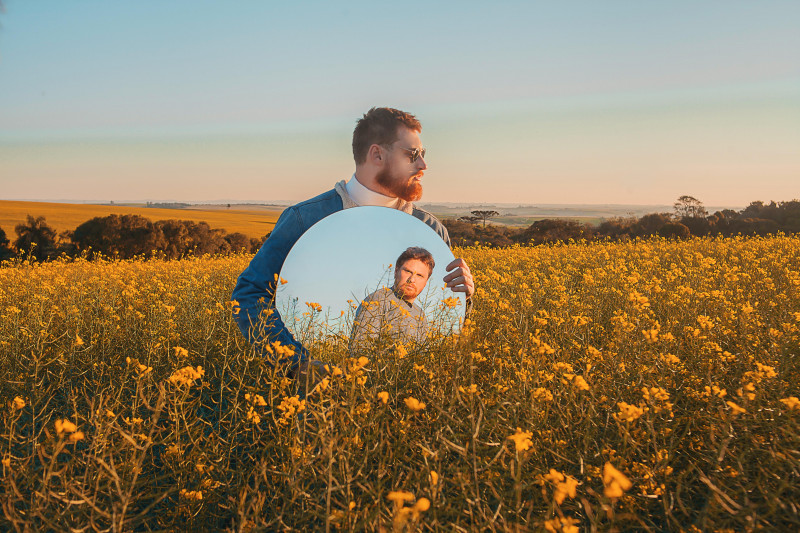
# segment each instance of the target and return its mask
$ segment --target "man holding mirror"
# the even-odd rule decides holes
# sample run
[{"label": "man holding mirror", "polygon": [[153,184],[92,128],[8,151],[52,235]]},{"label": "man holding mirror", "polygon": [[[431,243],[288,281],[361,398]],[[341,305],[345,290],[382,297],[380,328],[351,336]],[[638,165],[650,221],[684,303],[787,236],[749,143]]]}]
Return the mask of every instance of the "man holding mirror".
[{"label": "man holding mirror", "polygon": [[[293,245],[315,223],[327,216],[343,209],[361,206],[383,206],[406,212],[427,224],[450,246],[449,236],[446,229],[436,217],[412,204],[422,197],[422,178],[427,167],[425,160],[426,151],[420,140],[421,124],[413,115],[393,108],[372,108],[358,121],[353,134],[352,146],[356,169],[350,180],[336,183],[334,189],[284,210],[270,235],[249,265],[239,277],[231,299],[238,303],[239,312],[235,315],[238,326],[251,343],[258,345],[266,341],[293,347],[293,355],[278,362],[288,366],[290,373],[301,378],[310,371],[323,369],[323,364],[309,359],[308,352],[288,331],[274,307],[274,298],[281,268]],[[473,279],[465,260],[458,258],[447,266],[448,273],[443,280],[453,291],[462,292],[469,299],[474,291]]]},{"label": "man holding mirror", "polygon": [[350,350],[354,353],[369,346],[370,341],[385,338],[402,343],[424,341],[427,334],[427,323],[423,309],[414,301],[422,293],[435,266],[434,257],[426,249],[419,247],[409,247],[400,255],[395,263],[393,287],[384,287],[372,293],[363,300],[356,311],[350,342]]}]

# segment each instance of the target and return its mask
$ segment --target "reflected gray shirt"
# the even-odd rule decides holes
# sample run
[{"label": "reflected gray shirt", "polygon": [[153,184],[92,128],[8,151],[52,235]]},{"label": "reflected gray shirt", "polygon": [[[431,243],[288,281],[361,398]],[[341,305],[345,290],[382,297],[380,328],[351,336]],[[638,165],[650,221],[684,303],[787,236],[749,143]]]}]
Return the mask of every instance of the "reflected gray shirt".
[{"label": "reflected gray shirt", "polygon": [[411,304],[399,297],[391,288],[383,288],[374,292],[362,301],[356,311],[350,342],[350,348],[364,348],[368,341],[383,338],[396,342],[404,343],[424,341],[427,335],[427,324],[424,312],[416,303]]}]

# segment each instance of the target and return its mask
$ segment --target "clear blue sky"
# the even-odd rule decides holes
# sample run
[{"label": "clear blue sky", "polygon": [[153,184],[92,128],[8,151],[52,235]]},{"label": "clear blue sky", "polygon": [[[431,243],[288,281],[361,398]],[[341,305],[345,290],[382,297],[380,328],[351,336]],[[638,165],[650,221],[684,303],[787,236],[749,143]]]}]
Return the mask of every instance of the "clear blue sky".
[{"label": "clear blue sky", "polygon": [[372,105],[391,105],[415,113],[423,123],[422,139],[429,152],[423,201],[670,204],[678,195],[691,194],[711,205],[745,205],[752,200],[787,200],[800,196],[800,1],[752,1],[397,2],[72,2],[6,0],[0,19],[0,199],[245,201],[302,200],[353,174],[350,138],[355,120]]}]

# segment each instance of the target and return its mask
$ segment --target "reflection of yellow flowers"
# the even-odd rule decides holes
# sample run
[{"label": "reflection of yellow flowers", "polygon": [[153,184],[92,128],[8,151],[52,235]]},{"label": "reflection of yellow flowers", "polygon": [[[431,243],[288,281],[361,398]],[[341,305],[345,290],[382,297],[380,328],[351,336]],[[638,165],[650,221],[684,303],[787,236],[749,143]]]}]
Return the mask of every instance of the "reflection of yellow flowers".
[{"label": "reflection of yellow flowers", "polygon": [[426,405],[424,402],[419,402],[416,398],[412,397],[407,397],[404,401],[407,407],[414,412],[418,412],[425,409]]},{"label": "reflection of yellow flowers", "polygon": [[515,434],[508,437],[508,439],[513,441],[515,445],[515,449],[518,451],[524,451],[529,449],[532,445],[531,436],[532,438],[532,432],[526,431],[522,431],[522,429],[518,427]]},{"label": "reflection of yellow flowers", "polygon": [[628,478],[613,466],[610,462],[606,462],[603,469],[603,482],[605,487],[604,491],[604,495],[609,498],[618,498],[622,496],[624,492],[632,488],[632,484]]},{"label": "reflection of yellow flowers", "polygon": [[380,391],[382,392],[378,392],[377,396],[380,402],[381,401],[383,404],[387,404],[388,402],[389,397],[389,393],[385,391]]},{"label": "reflection of yellow flowers", "polygon": [[454,308],[460,303],[458,298],[454,297],[449,297],[442,300],[442,302],[443,306],[449,309],[453,309]]}]

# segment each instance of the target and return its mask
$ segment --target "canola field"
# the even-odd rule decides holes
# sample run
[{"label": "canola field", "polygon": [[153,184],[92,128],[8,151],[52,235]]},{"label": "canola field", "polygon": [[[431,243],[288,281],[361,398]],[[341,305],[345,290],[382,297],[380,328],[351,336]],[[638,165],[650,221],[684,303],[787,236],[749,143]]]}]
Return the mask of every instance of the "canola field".
[{"label": "canola field", "polygon": [[422,346],[389,346],[354,358],[347,351],[347,338],[329,337],[310,347],[317,358],[335,365],[332,376],[307,398],[298,397],[283,370],[269,364],[289,351],[281,345],[262,346],[263,357],[246,343],[232,321],[231,289],[251,256],[207,257],[175,261],[122,261],[22,263],[0,268],[1,530],[157,531],[164,530],[231,531],[323,530],[420,531],[797,531],[800,522],[800,238],[783,236],[772,238],[661,240],[454,251],[468,260],[477,281],[473,315],[458,336],[431,337]]}]

